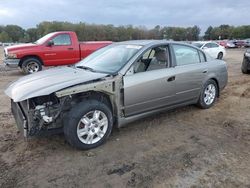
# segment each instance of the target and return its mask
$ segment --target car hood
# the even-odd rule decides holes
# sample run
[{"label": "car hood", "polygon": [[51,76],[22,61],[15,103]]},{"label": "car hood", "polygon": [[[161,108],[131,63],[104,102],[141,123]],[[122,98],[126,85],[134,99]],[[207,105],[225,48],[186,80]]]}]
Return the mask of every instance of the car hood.
[{"label": "car hood", "polygon": [[27,43],[25,44],[21,44],[10,46],[5,48],[8,52],[12,52],[20,50],[30,48],[32,48],[38,45],[36,44],[31,43]]},{"label": "car hood", "polygon": [[90,71],[72,67],[66,67],[62,67],[54,68],[29,75],[23,77],[9,85],[9,87],[5,90],[5,94],[12,98],[14,102],[19,102],[31,98],[39,96],[48,95],[52,93],[68,87],[87,82],[92,81],[106,77],[109,75],[104,73],[90,72]]}]

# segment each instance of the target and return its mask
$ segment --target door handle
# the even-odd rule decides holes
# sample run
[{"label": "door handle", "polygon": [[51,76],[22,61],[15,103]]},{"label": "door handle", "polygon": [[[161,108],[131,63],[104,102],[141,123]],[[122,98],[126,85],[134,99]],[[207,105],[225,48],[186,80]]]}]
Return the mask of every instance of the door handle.
[{"label": "door handle", "polygon": [[73,50],[73,48],[68,48],[68,50]]},{"label": "door handle", "polygon": [[174,81],[175,80],[175,76],[171,76],[173,77],[170,77],[166,80],[169,82]]},{"label": "door handle", "polygon": [[207,73],[207,70],[205,70],[201,73]]}]

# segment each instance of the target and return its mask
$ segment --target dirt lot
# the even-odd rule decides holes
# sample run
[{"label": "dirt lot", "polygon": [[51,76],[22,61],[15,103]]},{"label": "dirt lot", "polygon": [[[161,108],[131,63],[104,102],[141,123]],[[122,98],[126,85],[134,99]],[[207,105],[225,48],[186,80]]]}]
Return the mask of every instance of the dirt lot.
[{"label": "dirt lot", "polygon": [[0,187],[108,187],[224,187],[228,188],[243,187],[250,187],[250,79],[250,75],[243,75],[240,70],[243,50],[229,50],[226,59],[229,69],[229,83],[214,107],[208,110],[201,110],[193,106],[189,106],[170,112],[165,112],[131,124],[119,131],[115,130],[106,144],[90,151],[78,151],[69,146],[65,141],[63,135],[59,135],[25,141],[17,132],[14,121],[10,111],[10,100],[2,93],[8,83],[23,75],[17,70],[7,70],[0,66],[0,142]]}]

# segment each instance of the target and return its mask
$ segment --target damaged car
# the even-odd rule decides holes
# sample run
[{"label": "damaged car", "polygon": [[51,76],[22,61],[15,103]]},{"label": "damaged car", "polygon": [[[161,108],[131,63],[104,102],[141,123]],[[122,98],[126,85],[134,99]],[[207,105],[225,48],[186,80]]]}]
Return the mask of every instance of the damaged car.
[{"label": "damaged car", "polygon": [[186,105],[195,104],[204,109],[210,108],[215,102],[220,93],[227,83],[228,76],[226,63],[221,60],[209,58],[202,50],[190,45],[176,42],[161,40],[140,40],[115,43],[101,49],[95,52],[77,64],[69,66],[54,68],[23,77],[9,86],[4,92],[11,98],[11,108],[18,127],[25,137],[31,137],[55,130],[63,131],[66,139],[72,146],[81,149],[90,149],[98,146],[104,143],[109,136],[114,126],[121,127],[128,123],[158,112]]}]

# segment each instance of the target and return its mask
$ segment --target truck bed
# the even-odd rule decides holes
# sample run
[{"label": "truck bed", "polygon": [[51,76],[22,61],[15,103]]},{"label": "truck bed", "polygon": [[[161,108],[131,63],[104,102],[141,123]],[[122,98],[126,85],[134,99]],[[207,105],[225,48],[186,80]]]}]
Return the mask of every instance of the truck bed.
[{"label": "truck bed", "polygon": [[109,41],[90,41],[86,42],[79,42],[80,47],[81,59],[85,58],[86,57],[93,52],[96,51],[96,50],[111,44],[113,42]]}]

